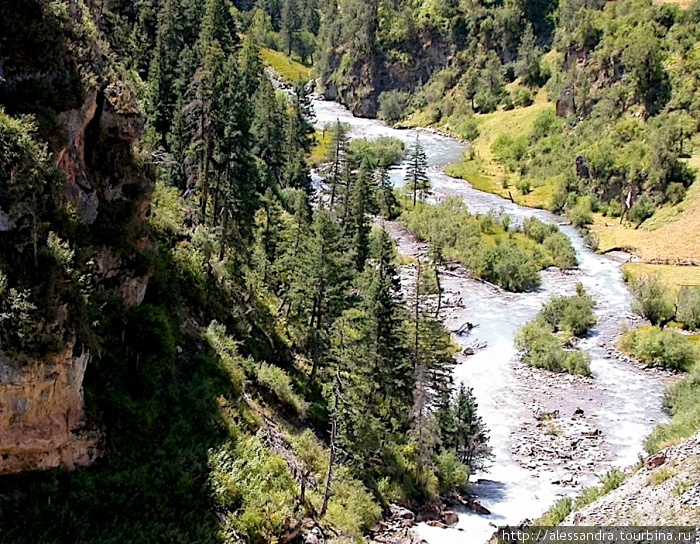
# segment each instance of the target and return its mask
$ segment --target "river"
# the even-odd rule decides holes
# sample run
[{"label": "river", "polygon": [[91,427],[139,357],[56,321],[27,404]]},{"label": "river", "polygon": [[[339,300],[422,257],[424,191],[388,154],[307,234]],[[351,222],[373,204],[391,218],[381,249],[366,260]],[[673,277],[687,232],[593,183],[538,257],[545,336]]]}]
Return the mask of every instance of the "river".
[{"label": "river", "polygon": [[[473,543],[486,543],[496,527],[538,517],[559,497],[573,494],[580,486],[592,484],[611,466],[626,466],[635,462],[642,451],[643,440],[657,423],[668,419],[661,409],[663,392],[670,378],[662,373],[646,371],[620,358],[613,348],[622,326],[633,326],[635,317],[630,314],[631,296],[622,278],[620,262],[591,252],[576,229],[562,224],[561,229],[569,237],[578,255],[579,268],[566,274],[552,269],[542,272],[542,285],[535,292],[512,294],[469,278],[459,268],[444,278],[446,306],[442,316],[448,329],[455,330],[467,320],[478,325],[469,336],[454,336],[455,341],[464,347],[477,340],[488,345],[470,357],[460,356],[454,379],[471,387],[479,405],[479,413],[489,429],[494,458],[487,473],[472,475],[472,491],[492,514],[484,516],[461,510],[458,523],[447,530],[420,524],[415,531],[430,544]],[[524,368],[519,361],[512,341],[518,327],[533,317],[552,294],[574,294],[576,282],[581,282],[597,303],[598,324],[580,346],[591,353],[592,379],[572,378]],[[460,197],[472,212],[503,211],[518,221],[533,215],[548,223],[562,223],[562,219],[547,212],[519,206],[498,196],[475,190],[469,183],[445,175],[443,167],[460,159],[467,144],[428,130],[397,130],[377,120],[355,118],[338,103],[316,100],[314,106],[318,128],[338,120],[350,126],[350,138],[396,137],[410,145],[418,135],[427,155],[434,197]],[[425,252],[425,247],[396,224],[390,226],[402,254],[416,255]],[[533,442],[551,443],[548,450],[565,447],[573,452],[573,459],[555,457],[541,461],[527,453]],[[537,411],[560,411],[557,432],[547,433],[535,418]],[[401,184],[403,169],[397,167],[392,174],[397,185]],[[575,410],[583,410],[585,420],[576,417]]]}]

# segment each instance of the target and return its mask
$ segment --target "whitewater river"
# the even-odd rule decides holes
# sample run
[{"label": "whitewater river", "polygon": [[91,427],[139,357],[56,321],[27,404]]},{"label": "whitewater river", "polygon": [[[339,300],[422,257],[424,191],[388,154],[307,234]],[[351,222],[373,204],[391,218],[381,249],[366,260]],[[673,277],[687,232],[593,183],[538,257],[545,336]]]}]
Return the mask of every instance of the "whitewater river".
[{"label": "whitewater river", "polygon": [[[574,493],[578,486],[591,484],[612,465],[624,466],[637,462],[644,438],[656,423],[667,420],[660,407],[668,376],[647,372],[617,358],[611,350],[623,324],[630,325],[633,318],[630,314],[631,297],[623,281],[619,261],[590,252],[578,232],[569,226],[561,226],[578,253],[579,270],[566,274],[553,270],[543,272],[542,286],[534,292],[518,294],[508,293],[469,278],[459,270],[444,279],[447,303],[443,316],[448,329],[454,330],[467,321],[478,324],[470,335],[454,338],[463,347],[475,341],[486,342],[488,346],[469,357],[460,356],[454,378],[473,388],[481,416],[489,429],[494,458],[488,472],[471,476],[472,491],[492,515],[483,516],[460,510],[459,522],[453,528],[441,529],[421,524],[415,531],[431,544],[469,543],[480,544],[487,541],[496,527],[538,517],[559,497]],[[592,354],[592,379],[572,379],[567,376],[549,376],[543,372],[533,374],[518,361],[512,339],[518,327],[533,317],[552,294],[573,294],[578,281],[597,302],[598,325],[580,345]],[[350,125],[350,138],[397,137],[410,145],[418,135],[429,159],[431,180],[435,199],[452,196],[461,198],[472,212],[503,211],[518,220],[533,216],[547,222],[560,223],[561,219],[547,212],[522,207],[500,197],[475,190],[467,182],[448,177],[441,168],[460,159],[466,147],[463,142],[428,131],[396,130],[379,121],[355,118],[340,105],[332,102],[314,101],[318,127],[340,120]],[[585,412],[587,429],[599,430],[602,438],[581,442],[577,450],[588,449],[578,467],[567,466],[567,462],[531,463],[514,454],[519,442],[536,435],[544,440],[551,438],[538,433],[534,414],[538,409],[558,410],[568,422],[577,407]],[[426,249],[397,225],[390,225],[401,253],[416,256]],[[402,183],[403,171],[399,167],[393,173],[397,186]]]}]

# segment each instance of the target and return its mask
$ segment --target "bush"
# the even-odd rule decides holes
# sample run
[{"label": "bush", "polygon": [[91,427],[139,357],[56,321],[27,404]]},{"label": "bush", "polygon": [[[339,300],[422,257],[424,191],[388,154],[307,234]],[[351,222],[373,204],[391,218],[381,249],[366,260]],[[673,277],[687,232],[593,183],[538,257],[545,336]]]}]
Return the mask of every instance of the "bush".
[{"label": "bush", "polygon": [[675,205],[681,203],[684,199],[686,195],[686,188],[682,183],[674,182],[669,184],[666,190],[665,197],[666,195],[666,200]]},{"label": "bush", "polygon": [[682,324],[685,329],[694,330],[700,328],[700,287],[688,286],[682,286],[677,297],[676,308],[676,313],[675,317],[676,321]]},{"label": "bush", "polygon": [[475,117],[472,116],[463,121],[457,126],[456,131],[460,138],[472,142],[478,138],[479,134],[478,122]]},{"label": "bush", "polygon": [[290,379],[286,372],[280,368],[263,362],[255,372],[257,382],[275,395],[277,399],[291,407],[300,415],[304,415],[308,407],[306,402],[297,394],[293,390]]},{"label": "bush", "polygon": [[397,138],[383,136],[374,140],[362,139],[355,139],[350,142],[347,150],[358,163],[364,162],[367,167],[371,169],[386,169],[399,163],[403,160],[406,150],[405,143]]},{"label": "bush", "polygon": [[572,208],[568,212],[568,216],[573,225],[580,228],[593,223],[592,210],[592,202],[590,197],[580,197]]},{"label": "bush", "polygon": [[665,409],[671,414],[672,418],[670,423],[657,426],[645,442],[645,447],[649,453],[654,453],[663,448],[677,443],[693,435],[700,427],[700,373],[697,372],[669,388],[665,395],[664,404]]},{"label": "bush", "polygon": [[539,114],[539,115],[534,122],[531,137],[532,141],[537,141],[550,135],[556,131],[560,131],[562,127],[562,120],[558,117],[553,109],[548,109]]},{"label": "bush", "polygon": [[592,311],[595,305],[593,299],[587,295],[580,283],[577,287],[578,294],[570,297],[562,296],[555,296],[543,307],[538,316],[556,332],[562,331],[578,337],[582,337],[596,324],[597,320]]},{"label": "bush", "polygon": [[453,451],[444,451],[438,455],[434,459],[439,485],[439,490],[442,495],[451,491],[458,491],[463,490],[467,483],[469,476],[469,468],[461,462]]},{"label": "bush", "polygon": [[562,342],[552,331],[551,327],[543,321],[536,319],[521,327],[515,338],[515,345],[526,364],[538,368],[542,368],[554,372],[567,372],[571,374],[589,376],[590,372],[590,358],[587,353],[570,350],[565,350],[562,346]]},{"label": "bush", "polygon": [[518,162],[522,160],[526,153],[528,148],[529,142],[527,136],[518,136],[514,138],[508,134],[502,134],[496,138],[491,147],[491,150],[498,160],[503,163],[510,161]]},{"label": "bush", "polygon": [[519,191],[524,195],[531,194],[532,190],[531,184],[529,180],[525,178],[524,178],[519,181],[519,182],[517,186]]},{"label": "bush", "polygon": [[649,320],[652,325],[663,325],[669,321],[674,317],[675,311],[672,300],[667,290],[656,275],[646,275],[631,281],[631,288],[634,299],[632,310],[639,315]]},{"label": "bush", "polygon": [[645,195],[642,195],[629,210],[629,219],[638,226],[653,215],[655,211],[655,206],[652,200]]},{"label": "bush", "polygon": [[393,124],[399,121],[405,117],[407,108],[410,102],[410,95],[396,90],[382,92],[379,96],[379,118]]},{"label": "bush", "polygon": [[533,92],[526,88],[520,88],[513,94],[512,101],[515,106],[522,107],[526,107],[531,105],[534,103]]},{"label": "bush", "polygon": [[568,497],[566,498],[560,499],[540,518],[534,523],[540,526],[551,527],[559,525],[573,510],[573,500]]},{"label": "bush", "polygon": [[547,224],[534,217],[525,219],[523,226],[523,232],[529,237],[539,243],[542,243],[549,236],[559,231],[555,224]]},{"label": "bush", "polygon": [[486,268],[480,277],[501,286],[508,291],[519,292],[531,290],[539,285],[541,281],[538,268],[533,258],[525,253],[513,244],[507,243],[494,247],[490,247],[486,250],[484,259]]},{"label": "bush", "polygon": [[557,232],[545,238],[543,246],[549,252],[552,257],[552,264],[562,270],[574,269],[578,264],[576,253],[569,240],[564,234]]},{"label": "bush", "polygon": [[620,341],[620,348],[636,357],[649,365],[688,371],[692,369],[698,359],[698,348],[685,336],[678,332],[666,329],[660,329],[656,327],[640,327],[625,334]]},{"label": "bush", "polygon": [[258,543],[270,542],[276,540],[276,536],[285,533],[285,522],[293,517],[297,490],[296,482],[292,479],[285,462],[280,456],[273,455],[258,436],[244,438],[232,451],[225,446],[210,455],[211,483],[218,505],[218,509],[223,512],[227,522],[224,526],[231,531],[231,537],[237,534],[245,537],[245,542]]}]

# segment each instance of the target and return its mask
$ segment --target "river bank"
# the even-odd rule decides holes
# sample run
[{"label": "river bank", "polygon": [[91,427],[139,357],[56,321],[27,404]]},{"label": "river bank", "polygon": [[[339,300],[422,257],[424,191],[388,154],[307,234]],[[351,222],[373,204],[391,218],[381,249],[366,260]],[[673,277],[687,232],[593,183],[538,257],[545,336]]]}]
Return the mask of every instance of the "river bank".
[{"label": "river bank", "polygon": [[[469,511],[459,511],[457,524],[449,530],[420,523],[415,531],[430,544],[462,542],[466,530],[472,543],[486,542],[497,526],[537,518],[559,497],[574,493],[583,485],[593,484],[610,466],[624,466],[635,462],[642,451],[642,441],[655,424],[667,420],[661,408],[663,391],[671,376],[644,370],[622,358],[614,347],[622,326],[634,325],[636,318],[630,314],[631,297],[623,280],[619,261],[590,252],[576,229],[562,224],[562,232],[570,238],[581,266],[569,274],[552,269],[542,272],[542,286],[529,293],[509,293],[470,278],[467,270],[453,265],[444,278],[445,303],[441,317],[449,330],[457,330],[466,320],[479,325],[467,336],[454,335],[455,342],[464,350],[476,341],[487,344],[473,355],[459,355],[454,379],[473,388],[481,416],[490,430],[494,459],[487,473],[473,475],[472,491],[492,514],[483,516]],[[578,281],[598,303],[595,310],[599,323],[580,346],[591,353],[593,378],[587,380],[549,374],[523,366],[512,343],[516,330],[537,313],[544,302],[553,294],[572,294]],[[435,200],[457,196],[475,213],[499,212],[511,215],[516,223],[532,215],[548,223],[561,223],[561,219],[547,212],[519,206],[496,195],[484,193],[444,173],[443,168],[461,158],[465,144],[440,134],[410,130],[396,130],[376,120],[354,118],[336,103],[314,101],[318,127],[339,120],[350,125],[350,138],[396,137],[410,144],[419,134],[427,155]],[[399,252],[408,257],[426,253],[428,248],[394,222],[386,225],[396,238]],[[391,175],[396,185],[402,184],[403,168],[396,168]],[[548,423],[541,419],[544,412],[559,414]],[[411,267],[404,267],[404,281],[411,282]]]}]

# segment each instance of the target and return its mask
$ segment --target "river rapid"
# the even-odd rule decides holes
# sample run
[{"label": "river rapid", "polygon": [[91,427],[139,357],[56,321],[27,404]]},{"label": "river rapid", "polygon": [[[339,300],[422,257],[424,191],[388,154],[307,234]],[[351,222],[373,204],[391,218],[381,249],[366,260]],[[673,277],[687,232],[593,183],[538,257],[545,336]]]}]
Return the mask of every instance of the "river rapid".
[{"label": "river rapid", "polygon": [[[473,279],[460,267],[453,267],[443,278],[446,306],[441,315],[448,329],[455,331],[467,321],[478,325],[470,334],[453,338],[463,348],[477,341],[488,345],[471,356],[460,355],[454,373],[455,381],[472,387],[479,406],[479,412],[489,430],[494,457],[485,473],[472,475],[472,491],[492,514],[482,515],[459,509],[459,522],[448,530],[421,524],[414,530],[430,544],[484,543],[497,527],[539,517],[559,497],[570,495],[582,486],[592,484],[612,466],[626,466],[637,461],[644,439],[656,424],[668,420],[661,409],[662,397],[670,376],[644,370],[620,357],[613,348],[622,326],[633,326],[634,316],[630,315],[631,296],[621,277],[620,261],[592,253],[574,227],[560,225],[578,253],[579,269],[569,273],[549,269],[542,273],[542,285],[534,292],[511,294]],[[518,360],[513,339],[518,328],[535,315],[552,294],[574,294],[576,282],[581,282],[597,303],[598,325],[579,345],[591,353],[592,379],[555,375],[527,368]],[[397,130],[377,120],[355,118],[338,103],[315,100],[316,125],[321,128],[338,120],[350,126],[350,138],[396,137],[411,145],[418,135],[428,157],[434,198],[459,197],[474,213],[503,212],[520,221],[532,215],[548,223],[562,223],[562,219],[547,212],[519,206],[496,195],[476,191],[468,182],[452,178],[443,172],[443,167],[460,159],[468,144],[427,130]],[[408,255],[424,254],[427,248],[396,223],[388,226],[398,243],[399,252]],[[560,423],[555,420],[555,432],[548,432],[535,417],[538,412],[559,410]],[[401,186],[404,172],[400,166],[391,173],[396,184]],[[558,456],[564,448],[573,455]],[[534,452],[543,446],[543,455]]]}]

